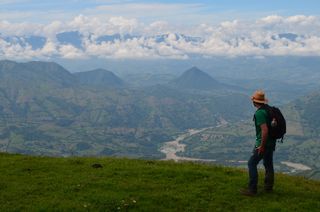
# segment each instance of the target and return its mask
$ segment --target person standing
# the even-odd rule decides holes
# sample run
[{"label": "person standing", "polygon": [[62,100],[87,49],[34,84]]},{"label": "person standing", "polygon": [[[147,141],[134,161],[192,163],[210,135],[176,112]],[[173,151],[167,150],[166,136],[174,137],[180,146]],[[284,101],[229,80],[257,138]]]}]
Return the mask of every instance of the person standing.
[{"label": "person standing", "polygon": [[270,122],[268,114],[266,108],[268,100],[265,98],[265,94],[263,90],[258,90],[254,92],[251,98],[253,105],[257,109],[254,115],[254,121],[255,125],[256,137],[255,146],[251,156],[248,162],[248,166],[249,178],[248,188],[240,190],[240,193],[247,196],[256,196],[258,189],[257,190],[258,180],[258,173],[257,166],[262,159],[265,170],[264,189],[267,192],[273,192],[274,178],[273,155],[275,148],[276,140],[271,138],[269,135],[268,124]]}]

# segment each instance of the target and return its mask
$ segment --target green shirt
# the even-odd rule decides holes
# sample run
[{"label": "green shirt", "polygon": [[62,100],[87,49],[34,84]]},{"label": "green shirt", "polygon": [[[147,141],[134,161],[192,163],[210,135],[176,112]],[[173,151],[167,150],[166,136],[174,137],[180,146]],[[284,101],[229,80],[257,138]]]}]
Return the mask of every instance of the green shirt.
[{"label": "green shirt", "polygon": [[[256,147],[258,147],[261,145],[262,135],[262,131],[260,126],[263,124],[267,124],[268,119],[268,115],[266,110],[264,109],[258,109],[255,113],[255,120],[256,138]],[[268,136],[268,138],[266,144],[266,148],[274,148],[274,147],[276,140],[272,139]]]}]

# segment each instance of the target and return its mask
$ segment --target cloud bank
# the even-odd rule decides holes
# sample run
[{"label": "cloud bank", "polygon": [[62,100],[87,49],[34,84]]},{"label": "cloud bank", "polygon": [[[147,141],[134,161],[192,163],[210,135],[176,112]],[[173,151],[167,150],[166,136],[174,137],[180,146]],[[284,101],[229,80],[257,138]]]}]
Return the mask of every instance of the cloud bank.
[{"label": "cloud bank", "polygon": [[269,16],[253,21],[245,21],[233,20],[214,25],[202,24],[194,26],[185,26],[177,27],[165,21],[158,21],[148,24],[143,23],[135,19],[120,17],[90,17],[79,15],[68,22],[54,21],[48,24],[20,23],[11,23],[7,21],[0,21],[0,59],[40,59],[63,58],[71,59],[94,58],[119,59],[127,58],[136,59],[186,59],[194,57],[202,57],[227,56],[233,57],[240,56],[279,56],[286,55],[309,56],[320,56],[320,17],[300,15],[285,17],[275,15]]}]

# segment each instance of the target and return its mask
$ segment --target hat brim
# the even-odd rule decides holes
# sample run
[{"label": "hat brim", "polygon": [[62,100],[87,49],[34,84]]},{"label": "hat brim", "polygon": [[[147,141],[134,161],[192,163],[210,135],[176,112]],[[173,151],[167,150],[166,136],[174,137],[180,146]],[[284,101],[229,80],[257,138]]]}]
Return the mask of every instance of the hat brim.
[{"label": "hat brim", "polygon": [[268,99],[260,100],[256,99],[253,97],[251,97],[251,100],[256,103],[262,103],[266,104],[268,101]]}]

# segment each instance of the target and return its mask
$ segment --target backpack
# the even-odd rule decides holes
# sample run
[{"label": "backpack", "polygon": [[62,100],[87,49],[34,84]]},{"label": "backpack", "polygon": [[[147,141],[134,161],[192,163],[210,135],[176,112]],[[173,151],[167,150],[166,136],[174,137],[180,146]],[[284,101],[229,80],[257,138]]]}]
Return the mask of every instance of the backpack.
[{"label": "backpack", "polygon": [[286,121],[284,117],[279,108],[265,104],[260,108],[266,110],[268,114],[268,120],[267,124],[269,132],[269,136],[271,136],[271,138],[276,140],[281,139],[280,141],[282,144],[284,136],[286,133]]}]

